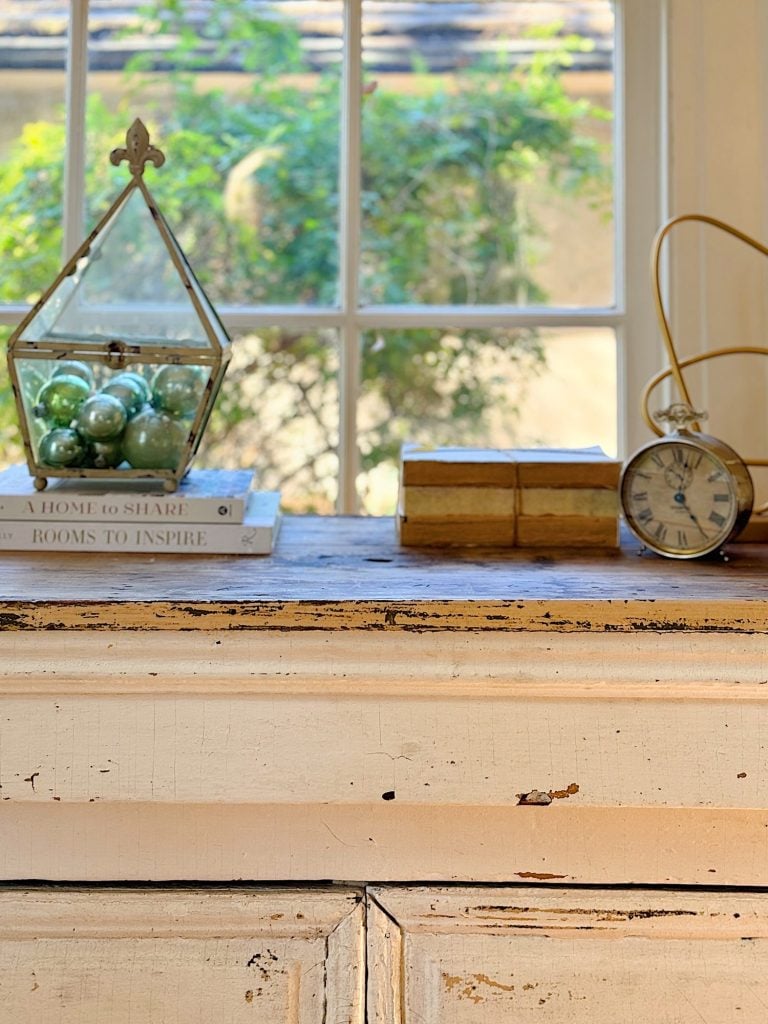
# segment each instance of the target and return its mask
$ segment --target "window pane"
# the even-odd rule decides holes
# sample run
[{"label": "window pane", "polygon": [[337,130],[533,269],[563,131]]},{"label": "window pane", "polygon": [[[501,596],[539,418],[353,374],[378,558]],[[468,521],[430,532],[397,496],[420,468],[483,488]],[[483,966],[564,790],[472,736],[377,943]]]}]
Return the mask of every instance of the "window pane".
[{"label": "window pane", "polygon": [[362,289],[366,302],[379,303],[611,304],[614,292],[612,201],[613,10],[608,0],[567,0],[558,4],[501,0],[469,4],[454,0],[424,0],[413,4],[368,0],[363,5],[365,92],[363,108],[363,218]]},{"label": "window pane", "polygon": [[281,490],[284,508],[291,512],[333,513],[337,494],[338,468],[338,338],[335,331],[312,333],[268,327],[234,338],[233,355],[195,464],[231,468],[257,468],[260,488]]},{"label": "window pane", "polygon": [[0,303],[33,302],[60,269],[62,233],[60,217],[63,175],[64,131],[65,60],[67,37],[67,5],[60,5],[60,10],[43,18],[35,17],[37,4],[15,4],[12,11],[3,14],[4,27],[0,31],[0,259],[3,269],[0,278]]},{"label": "window pane", "polygon": [[139,114],[168,160],[161,170],[147,169],[146,180],[213,302],[245,304],[333,304],[337,299],[339,95],[342,18],[342,0],[323,0],[310,19],[304,5],[285,0],[265,5],[219,0],[203,5],[156,0],[140,8],[123,35],[111,32],[112,48],[106,47],[104,33],[99,31],[101,12],[95,5],[90,21],[87,200],[90,225],[127,180],[127,168],[112,169],[108,160],[110,149],[121,142],[133,117]]},{"label": "window pane", "polygon": [[616,392],[617,357],[615,333],[607,329],[568,328],[557,331],[461,330],[395,330],[368,332],[363,341],[364,384],[359,407],[362,468],[359,489],[364,510],[372,515],[393,513],[396,503],[399,449],[404,439],[432,445],[472,445],[494,447],[584,447],[597,444],[615,458],[617,445]]}]

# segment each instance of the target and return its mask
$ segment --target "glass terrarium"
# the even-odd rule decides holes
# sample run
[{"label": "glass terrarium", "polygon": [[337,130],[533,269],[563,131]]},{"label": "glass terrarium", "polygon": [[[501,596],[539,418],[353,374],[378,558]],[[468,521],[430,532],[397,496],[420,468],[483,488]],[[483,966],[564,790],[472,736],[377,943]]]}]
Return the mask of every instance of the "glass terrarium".
[{"label": "glass terrarium", "polygon": [[144,182],[145,163],[164,164],[163,153],[151,145],[146,128],[138,119],[127,132],[126,148],[114,150],[109,159],[116,165],[127,159],[132,180],[9,339],[8,360],[29,469],[39,490],[45,488],[49,477],[113,478],[157,478],[169,492],[176,489],[199,445],[231,354],[229,338]]}]

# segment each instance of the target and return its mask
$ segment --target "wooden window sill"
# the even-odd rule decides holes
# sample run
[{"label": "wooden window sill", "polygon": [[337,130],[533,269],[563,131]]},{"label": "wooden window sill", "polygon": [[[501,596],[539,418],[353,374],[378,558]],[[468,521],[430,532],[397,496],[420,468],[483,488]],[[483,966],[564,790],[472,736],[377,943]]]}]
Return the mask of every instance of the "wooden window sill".
[{"label": "wooden window sill", "polygon": [[399,547],[390,518],[338,517],[286,517],[274,554],[269,557],[30,553],[0,553],[0,629],[121,628],[161,630],[274,629],[468,630],[570,632],[631,632],[640,630],[768,632],[768,595],[764,584],[768,553],[764,545],[732,545],[728,561],[677,562],[648,555],[640,557],[633,541],[614,553],[469,549],[450,551]]}]

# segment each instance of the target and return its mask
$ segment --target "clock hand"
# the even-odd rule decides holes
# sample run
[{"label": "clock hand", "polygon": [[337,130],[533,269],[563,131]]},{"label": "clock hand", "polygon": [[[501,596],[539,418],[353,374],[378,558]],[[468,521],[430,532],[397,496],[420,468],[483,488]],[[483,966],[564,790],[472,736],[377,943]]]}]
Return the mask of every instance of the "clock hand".
[{"label": "clock hand", "polygon": [[704,537],[708,538],[707,534],[700,524],[698,519],[690,509],[687,503],[686,496],[681,490],[678,490],[673,499],[679,504],[680,504],[691,520]]}]

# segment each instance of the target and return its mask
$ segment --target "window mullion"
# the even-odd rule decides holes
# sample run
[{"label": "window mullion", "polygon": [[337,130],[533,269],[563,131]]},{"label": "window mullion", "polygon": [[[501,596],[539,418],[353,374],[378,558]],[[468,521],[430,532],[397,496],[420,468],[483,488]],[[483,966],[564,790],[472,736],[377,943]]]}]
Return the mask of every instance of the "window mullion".
[{"label": "window mullion", "polygon": [[64,172],[63,217],[63,263],[67,260],[82,242],[84,230],[85,164],[86,133],[85,120],[88,62],[88,26],[89,0],[72,0],[70,7],[70,17],[67,56],[66,85],[66,142]]},{"label": "window mullion", "polygon": [[337,509],[340,513],[355,513],[358,503],[356,485],[359,462],[357,435],[357,407],[361,373],[360,341],[357,314],[359,286],[361,159],[362,37],[362,0],[345,0],[344,17],[344,52],[341,105],[340,176],[339,180],[340,212],[339,232],[340,264],[340,300],[342,315],[340,331],[340,371],[339,378],[340,400],[339,425],[339,485]]},{"label": "window mullion", "polygon": [[621,83],[620,103],[617,107],[622,126],[624,159],[620,198],[624,199],[623,281],[626,322],[618,332],[620,393],[618,399],[620,421],[619,454],[626,455],[648,439],[648,432],[639,415],[639,398],[646,381],[664,362],[658,325],[651,296],[648,272],[648,262],[654,235],[664,216],[665,194],[663,175],[666,159],[663,133],[666,120],[666,79],[663,47],[668,0],[623,0],[619,6],[621,17],[617,32],[621,61],[619,68]]}]

